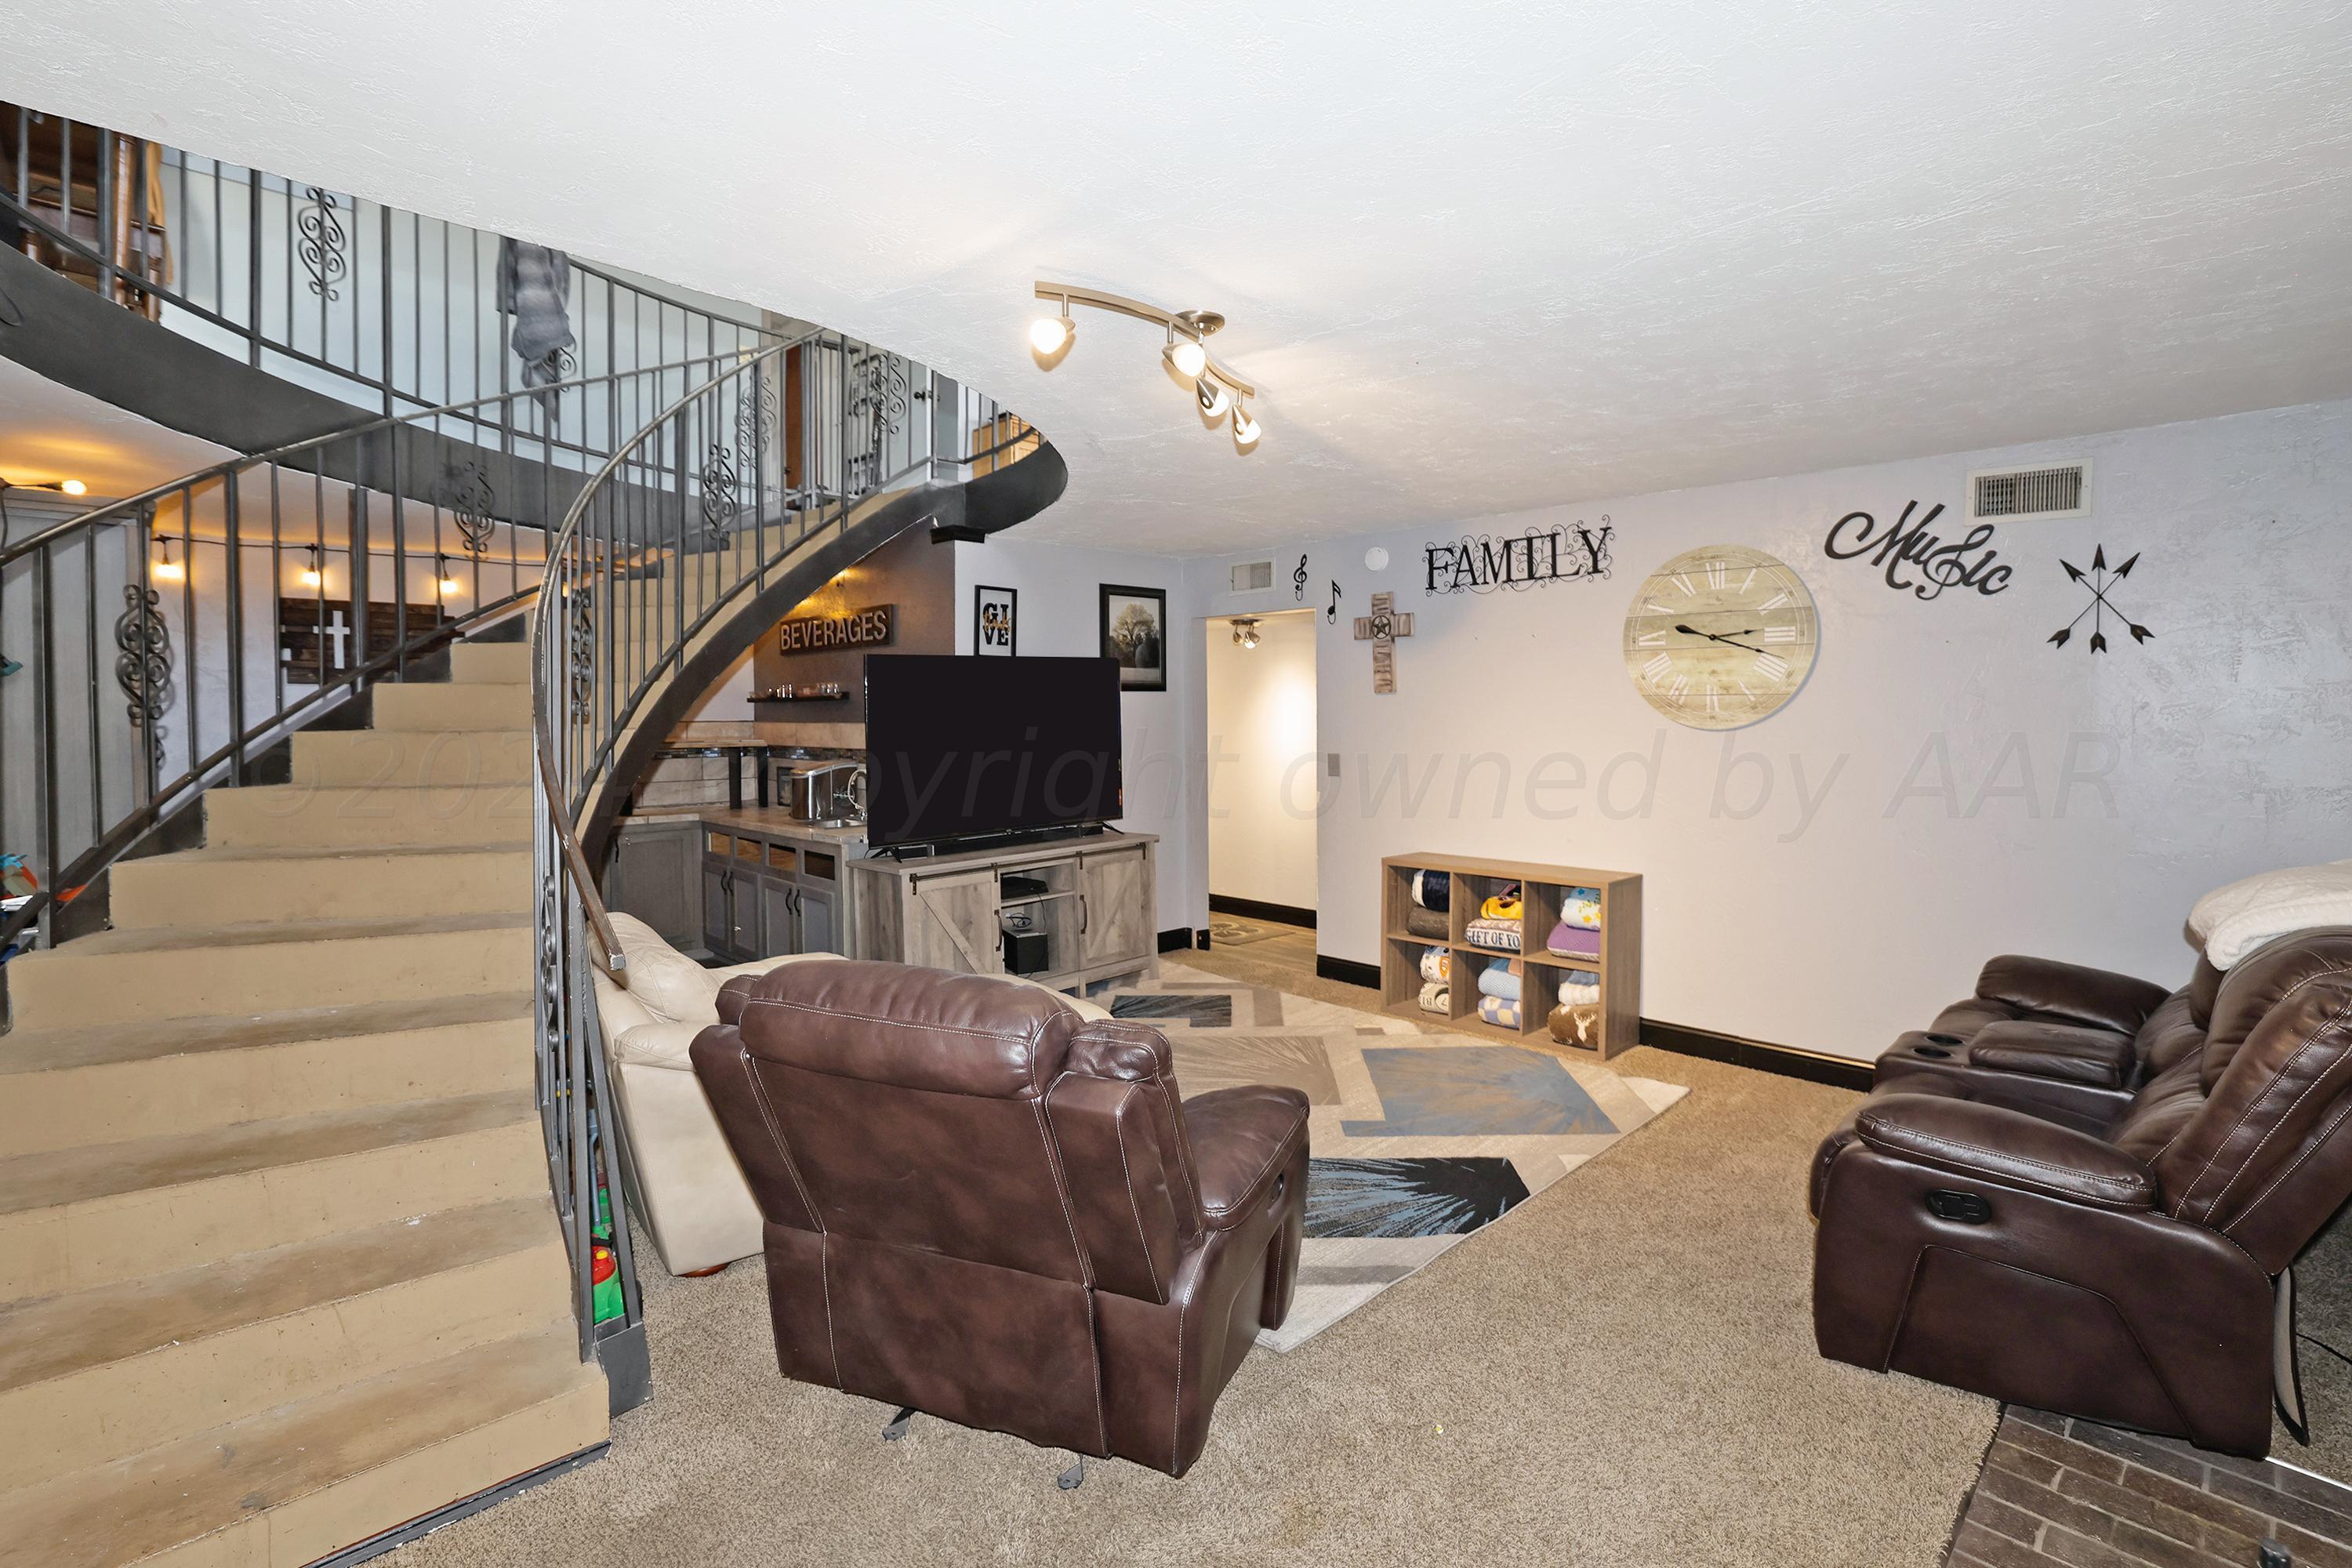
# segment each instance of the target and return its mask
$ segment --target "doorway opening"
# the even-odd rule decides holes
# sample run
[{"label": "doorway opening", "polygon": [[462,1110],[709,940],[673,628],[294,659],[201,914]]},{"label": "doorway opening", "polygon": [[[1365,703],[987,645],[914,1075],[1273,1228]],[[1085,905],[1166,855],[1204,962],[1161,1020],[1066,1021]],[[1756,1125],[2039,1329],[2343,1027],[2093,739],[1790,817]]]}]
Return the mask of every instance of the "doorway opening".
[{"label": "doorway opening", "polygon": [[1207,620],[1206,728],[1209,743],[1207,826],[1211,946],[1246,948],[1252,956],[1276,963],[1294,959],[1312,973],[1317,897],[1318,767],[1315,612],[1309,609],[1254,616],[1220,616]]}]

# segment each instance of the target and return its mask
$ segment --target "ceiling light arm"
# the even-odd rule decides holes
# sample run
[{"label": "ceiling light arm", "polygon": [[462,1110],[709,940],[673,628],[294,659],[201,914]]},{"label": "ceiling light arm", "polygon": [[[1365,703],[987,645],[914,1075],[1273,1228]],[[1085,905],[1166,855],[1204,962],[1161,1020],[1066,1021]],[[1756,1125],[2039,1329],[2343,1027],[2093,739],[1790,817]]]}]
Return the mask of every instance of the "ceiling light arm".
[{"label": "ceiling light arm", "polygon": [[[1042,300],[1058,301],[1066,316],[1070,304],[1082,304],[1161,326],[1172,333],[1181,331],[1199,342],[1223,327],[1225,319],[1216,312],[1200,311],[1171,312],[1146,303],[1105,291],[1039,279],[1034,286],[1034,297]],[[1210,356],[1202,374],[1213,376],[1242,399],[1257,395],[1256,387]]]}]

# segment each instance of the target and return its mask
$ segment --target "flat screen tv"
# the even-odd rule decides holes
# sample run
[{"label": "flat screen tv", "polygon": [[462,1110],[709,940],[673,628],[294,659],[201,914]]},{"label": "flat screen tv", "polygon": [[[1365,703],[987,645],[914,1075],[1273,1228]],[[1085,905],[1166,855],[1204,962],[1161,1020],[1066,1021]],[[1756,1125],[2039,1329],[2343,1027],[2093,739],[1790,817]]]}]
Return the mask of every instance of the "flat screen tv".
[{"label": "flat screen tv", "polygon": [[877,848],[1097,826],[1120,816],[1121,741],[1118,668],[1111,658],[1000,658],[875,654],[866,658],[868,838]]}]

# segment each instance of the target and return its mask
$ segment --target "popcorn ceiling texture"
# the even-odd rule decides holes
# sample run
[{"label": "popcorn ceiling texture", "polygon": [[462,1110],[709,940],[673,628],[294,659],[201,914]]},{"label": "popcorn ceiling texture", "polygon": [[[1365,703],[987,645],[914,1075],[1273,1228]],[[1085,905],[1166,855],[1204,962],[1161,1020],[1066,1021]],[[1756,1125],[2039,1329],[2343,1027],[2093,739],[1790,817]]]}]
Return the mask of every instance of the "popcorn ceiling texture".
[{"label": "popcorn ceiling texture", "polygon": [[[1070,495],[1024,532],[1176,553],[1220,551],[2312,401],[2352,393],[2352,31],[2329,0],[1914,5],[1842,2],[1276,6],[1217,0],[1180,7],[791,7],[715,0],[666,15],[617,4],[325,3],[288,16],[258,0],[68,6],[0,0],[0,95],[529,238],[852,331],[961,376],[1034,417],[1070,458]],[[1047,374],[1025,353],[1030,283],[1041,273],[1231,317],[1216,352],[1264,388],[1265,440],[1244,459],[1165,380],[1148,326],[1088,313],[1074,353]]]}]

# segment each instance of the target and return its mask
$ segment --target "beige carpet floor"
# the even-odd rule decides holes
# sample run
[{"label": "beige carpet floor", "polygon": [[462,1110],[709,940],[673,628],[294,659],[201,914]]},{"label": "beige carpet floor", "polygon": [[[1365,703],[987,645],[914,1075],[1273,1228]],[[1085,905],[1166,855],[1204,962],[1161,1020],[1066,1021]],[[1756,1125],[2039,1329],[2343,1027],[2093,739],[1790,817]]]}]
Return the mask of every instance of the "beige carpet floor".
[{"label": "beige carpet floor", "polygon": [[[397,1552],[389,1564],[644,1568],[681,1564],[1357,1564],[1426,1568],[1434,1563],[1928,1568],[1938,1562],[1996,1424],[1993,1403],[1906,1378],[1874,1375],[1821,1361],[1811,1343],[1805,1165],[1817,1139],[1852,1100],[1851,1093],[1643,1048],[1612,1065],[1695,1090],[1669,1114],[1287,1356],[1255,1352],[1219,1402],[1205,1455],[1182,1482],[1118,1461],[1093,1466],[1081,1489],[1055,1489],[1066,1455],[919,1416],[905,1441],[882,1442],[883,1406],[777,1377],[756,1261],[704,1280],[646,1279],[655,1398],[618,1422],[607,1458]],[[1364,992],[1286,976],[1222,952],[1187,955],[1202,967],[1330,1000],[1361,1000]]]}]

